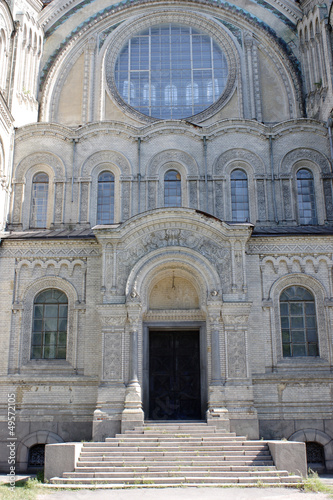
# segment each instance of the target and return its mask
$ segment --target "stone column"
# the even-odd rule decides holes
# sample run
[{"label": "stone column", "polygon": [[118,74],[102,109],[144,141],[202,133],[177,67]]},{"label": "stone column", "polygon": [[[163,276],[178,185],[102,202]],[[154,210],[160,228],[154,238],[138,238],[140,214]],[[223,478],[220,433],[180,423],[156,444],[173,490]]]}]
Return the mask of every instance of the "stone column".
[{"label": "stone column", "polygon": [[209,393],[208,408],[206,416],[208,425],[213,425],[221,429],[230,430],[230,424],[228,416],[228,411],[225,407],[223,382],[221,374],[220,335],[222,327],[221,318],[221,309],[222,303],[217,303],[217,302],[212,305],[208,305],[208,327],[211,333],[211,380],[209,388]]},{"label": "stone column", "polygon": [[[139,381],[139,375],[138,371],[139,365],[139,344],[138,340],[139,336],[139,331],[141,323],[141,304],[137,302],[127,304],[127,311],[130,324],[130,336],[129,371],[129,382],[126,388],[125,393],[124,409],[122,413],[121,428],[122,433],[129,429],[133,429],[137,427],[143,426],[144,419],[144,415],[142,407],[142,396],[141,387]],[[138,297],[132,297],[135,299]]]}]

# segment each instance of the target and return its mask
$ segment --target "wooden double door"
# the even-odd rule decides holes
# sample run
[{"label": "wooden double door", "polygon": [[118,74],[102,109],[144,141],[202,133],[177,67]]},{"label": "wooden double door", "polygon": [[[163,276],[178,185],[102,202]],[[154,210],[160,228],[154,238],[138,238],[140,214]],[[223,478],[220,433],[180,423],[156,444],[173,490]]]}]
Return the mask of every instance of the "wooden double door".
[{"label": "wooden double door", "polygon": [[198,330],[188,331],[153,331],[149,330],[149,419],[158,420],[201,420],[201,387],[200,364],[200,335]]}]

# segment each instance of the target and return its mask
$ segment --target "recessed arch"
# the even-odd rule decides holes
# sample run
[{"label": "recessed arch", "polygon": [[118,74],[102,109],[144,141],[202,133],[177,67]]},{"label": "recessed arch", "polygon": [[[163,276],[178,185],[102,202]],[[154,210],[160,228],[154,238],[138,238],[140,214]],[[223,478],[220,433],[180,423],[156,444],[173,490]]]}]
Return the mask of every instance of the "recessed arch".
[{"label": "recessed arch", "polygon": [[[22,322],[19,359],[20,357],[20,366],[24,365],[29,366],[30,360],[32,323],[33,315],[33,306],[35,298],[40,292],[49,289],[57,289],[62,292],[67,296],[68,300],[67,346],[66,363],[74,368],[77,362],[75,352],[76,347],[77,325],[77,319],[74,313],[75,308],[79,301],[79,296],[77,291],[73,285],[65,279],[55,276],[45,276],[38,279],[25,289],[22,295],[22,301],[25,305],[22,314]],[[38,360],[38,363],[46,363],[48,361]],[[65,360],[60,360],[56,361],[65,363]]]},{"label": "recessed arch", "polygon": [[[274,362],[280,362],[283,360],[282,349],[281,324],[280,315],[280,296],[283,290],[293,286],[300,286],[310,291],[314,298],[317,322],[319,346],[319,355],[322,361],[331,362],[332,358],[332,352],[329,344],[327,326],[327,314],[325,306],[325,300],[327,293],[323,285],[316,279],[311,276],[304,273],[291,273],[287,275],[279,278],[273,283],[270,289],[268,298],[272,300],[273,305],[274,319],[272,326],[274,330],[274,334],[275,350],[277,358]],[[307,358],[305,362],[307,364],[312,361]]]},{"label": "recessed arch", "polygon": [[129,275],[126,286],[126,295],[129,297],[134,294],[140,297],[140,301],[144,304],[149,304],[149,295],[151,288],[151,283],[155,283],[156,277],[159,273],[163,273],[172,272],[172,270],[181,269],[181,274],[188,276],[193,276],[192,281],[198,293],[200,304],[204,304],[209,293],[213,290],[221,291],[221,283],[217,271],[208,260],[196,251],[182,247],[173,247],[165,249],[164,248],[153,251],[141,258],[132,269]]},{"label": "recessed arch", "polygon": [[26,435],[19,443],[17,449],[17,461],[19,464],[19,471],[26,471],[28,466],[29,453],[29,449],[33,446],[37,444],[48,444],[63,443],[64,441],[59,435],[53,432],[44,430],[40,430]]},{"label": "recessed arch", "polygon": [[325,464],[327,469],[331,470],[333,466],[333,441],[332,437],[325,432],[315,428],[306,428],[297,431],[290,435],[288,439],[290,441],[303,442],[305,443],[310,442],[314,442],[318,443],[324,447],[325,459]]}]

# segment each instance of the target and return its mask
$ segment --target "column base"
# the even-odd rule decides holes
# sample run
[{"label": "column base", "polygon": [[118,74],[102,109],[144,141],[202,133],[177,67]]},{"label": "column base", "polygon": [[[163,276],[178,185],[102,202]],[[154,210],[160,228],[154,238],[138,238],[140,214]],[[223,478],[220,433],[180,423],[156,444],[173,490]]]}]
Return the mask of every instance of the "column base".
[{"label": "column base", "polygon": [[142,409],[141,386],[137,383],[133,383],[126,388],[125,396],[124,409],[122,413],[121,420],[121,433],[123,433],[127,430],[132,430],[138,427],[143,427],[144,421],[144,413]]}]

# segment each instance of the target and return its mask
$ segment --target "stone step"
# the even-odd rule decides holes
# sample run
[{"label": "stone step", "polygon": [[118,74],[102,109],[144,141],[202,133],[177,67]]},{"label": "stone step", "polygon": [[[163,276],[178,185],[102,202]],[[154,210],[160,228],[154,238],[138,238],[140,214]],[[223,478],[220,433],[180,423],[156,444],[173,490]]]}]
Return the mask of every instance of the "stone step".
[{"label": "stone step", "polygon": [[230,450],[225,450],[225,448],[220,446],[212,446],[206,445],[188,446],[184,445],[166,446],[161,445],[159,446],[133,446],[135,445],[128,446],[118,445],[120,446],[109,447],[105,446],[84,448],[82,450],[82,454],[93,453],[100,453],[115,454],[125,452],[131,453],[135,452],[142,453],[162,453],[169,452],[178,454],[183,452],[186,453],[200,453],[213,452],[225,454],[246,455],[269,455],[269,450],[245,450],[241,448],[237,449],[233,448]]},{"label": "stone step", "polygon": [[80,484],[103,486],[107,483],[111,487],[143,486],[154,485],[158,486],[197,485],[229,485],[240,484],[249,486],[258,484],[277,485],[295,485],[302,481],[299,476],[289,476],[285,470],[278,471],[274,466],[267,443],[262,441],[247,441],[246,437],[223,431],[219,431],[214,427],[202,422],[198,423],[156,423],[118,435],[100,443],[84,443],[74,472],[63,473],[63,478],[52,478],[51,483],[74,486]]},{"label": "stone step", "polygon": [[223,458],[241,457],[254,458],[257,456],[263,457],[270,456],[269,452],[265,451],[261,451],[257,453],[252,451],[236,450],[225,451],[225,450],[218,448],[210,448],[206,447],[189,449],[185,447],[179,448],[169,448],[157,447],[153,448],[139,447],[127,448],[118,447],[110,449],[108,448],[102,449],[98,448],[95,450],[93,448],[82,450],[81,455],[94,457],[97,456],[115,456],[113,457],[122,456],[132,456],[134,455],[142,457],[165,456],[173,457],[185,456],[183,457],[202,456],[217,456]]},{"label": "stone step", "polygon": [[120,484],[125,485],[134,485],[143,484],[176,486],[181,484],[190,485],[196,484],[200,485],[204,484],[215,485],[239,484],[246,485],[266,484],[278,486],[287,485],[297,485],[302,482],[301,476],[275,477],[267,477],[255,476],[251,477],[247,476],[230,478],[230,477],[221,478],[211,477],[189,477],[183,476],[175,477],[163,476],[152,479],[146,479],[145,477],[137,478],[127,478],[125,482],[120,481],[118,477],[112,478],[88,478],[74,477],[70,477],[62,478],[52,478],[52,482],[55,484],[60,483],[67,484],[95,484],[97,485],[105,483],[112,485]]},{"label": "stone step", "polygon": [[195,432],[174,432],[168,431],[164,432],[152,431],[146,431],[148,432],[140,433],[136,432],[123,434],[118,434],[113,438],[106,438],[106,442],[116,438],[123,438],[121,439],[134,438],[141,439],[146,437],[150,437],[154,438],[158,437],[162,438],[169,437],[181,438],[182,437],[188,438],[192,437],[196,437],[200,439],[203,437],[207,439],[210,438],[220,438],[228,440],[234,440],[238,441],[241,440],[245,441],[247,436],[238,436],[231,434],[227,433],[223,433],[211,432],[203,433],[199,431]]},{"label": "stone step", "polygon": [[[185,476],[184,471],[170,470],[166,472],[150,471],[146,472],[143,474],[136,471],[122,472],[118,471],[114,472],[88,472],[75,470],[75,472],[70,472],[62,474],[64,478],[68,477],[97,478],[117,478],[121,479],[136,478],[140,478],[144,476],[146,479],[150,479],[162,477],[174,477]],[[240,472],[236,471],[222,472],[213,472],[209,470],[203,471],[186,471],[186,478],[195,477],[199,478],[214,477],[218,478],[249,477],[263,477],[267,478],[272,477],[283,477],[287,476],[289,477],[286,471],[280,472],[282,471],[257,471],[253,472],[249,471]]]},{"label": "stone step", "polygon": [[[126,461],[126,465],[133,465],[136,463],[143,463],[148,466],[153,465],[162,464],[166,467],[176,464],[174,463],[191,465],[196,462],[201,462],[206,464],[215,463],[213,462],[220,463],[224,461],[231,466],[257,466],[266,467],[274,465],[272,460],[258,460],[246,459],[238,460],[234,459],[230,460],[219,457],[213,457],[213,461],[208,457],[196,457],[190,460],[179,459],[170,461],[170,457],[160,457],[155,460],[150,460],[140,457],[131,457],[131,459]],[[106,466],[113,466],[125,464],[125,460],[114,459],[110,460],[106,460],[102,456],[92,461],[91,457],[87,457],[81,458],[80,456],[78,464],[82,465],[83,463],[88,464],[91,466],[101,463]]]},{"label": "stone step", "polygon": [[116,441],[109,441],[106,443],[84,443],[82,448],[87,449],[94,448],[112,449],[121,447],[125,448],[138,447],[154,447],[158,448],[160,447],[177,448],[180,446],[185,446],[189,448],[202,447],[208,446],[213,448],[227,450],[236,450],[243,449],[255,451],[268,450],[268,446],[260,444],[251,444],[249,445],[245,442],[233,443],[222,441],[217,441],[212,443],[208,441],[192,441],[184,439],[171,441],[160,440],[154,441],[148,440],[144,441],[142,440],[138,441],[137,439],[127,442],[123,442],[122,440]]},{"label": "stone step", "polygon": [[[168,471],[177,470],[182,470],[185,474],[185,472],[194,470],[199,471],[208,471],[207,465],[198,464],[190,465],[182,464],[178,465],[171,461],[170,463],[161,465],[156,465],[154,464],[142,466],[137,464],[125,464],[127,465],[120,464],[117,466],[110,466],[110,467],[98,465],[86,465],[84,462],[75,468],[76,473],[80,471],[85,472],[132,472],[133,470],[138,473],[144,473],[148,471],[153,472],[166,472],[166,465],[168,466]],[[275,466],[266,466],[260,468],[256,466],[229,466],[213,465],[209,464],[209,470],[212,472],[248,472],[275,472],[277,471]]]},{"label": "stone step", "polygon": [[[147,489],[151,488],[155,489],[159,488],[160,489],[170,487],[178,487],[178,486],[190,488],[198,488],[204,486],[204,483],[192,483],[170,484],[158,483],[160,484],[150,483],[136,483],[133,485],[125,483],[117,483],[109,484],[104,481],[102,483],[96,484],[92,482],[83,485],[79,480],[77,483],[73,482],[68,482],[64,483],[61,478],[52,478],[56,481],[57,480],[60,482],[53,484],[51,483],[45,484],[45,488],[61,490],[61,489],[84,490],[89,490],[93,487],[94,489],[98,488],[100,490],[107,489],[111,489],[115,490],[119,489],[123,490],[136,488],[134,489]],[[282,482],[269,483],[269,487],[280,487],[278,488],[287,487],[298,487],[303,484],[298,478],[293,482]],[[255,483],[241,483],[241,488],[262,486],[264,484],[259,480]],[[223,483],[223,487],[234,487],[236,483]],[[221,483],[210,483],[208,487],[221,487]]]},{"label": "stone step", "polygon": [[[239,439],[231,438],[227,435],[220,436],[215,434],[207,436],[203,436],[201,435],[195,436],[183,434],[171,434],[149,435],[141,434],[143,435],[137,435],[118,434],[113,438],[106,438],[106,442],[111,442],[120,440],[124,442],[135,442],[139,440],[143,442],[149,441],[153,442],[157,442],[162,440],[168,442],[178,441],[197,442],[215,442],[224,441],[228,442],[232,441],[239,442]],[[247,443],[247,440],[242,440]],[[258,441],[255,442],[258,444]]]}]

